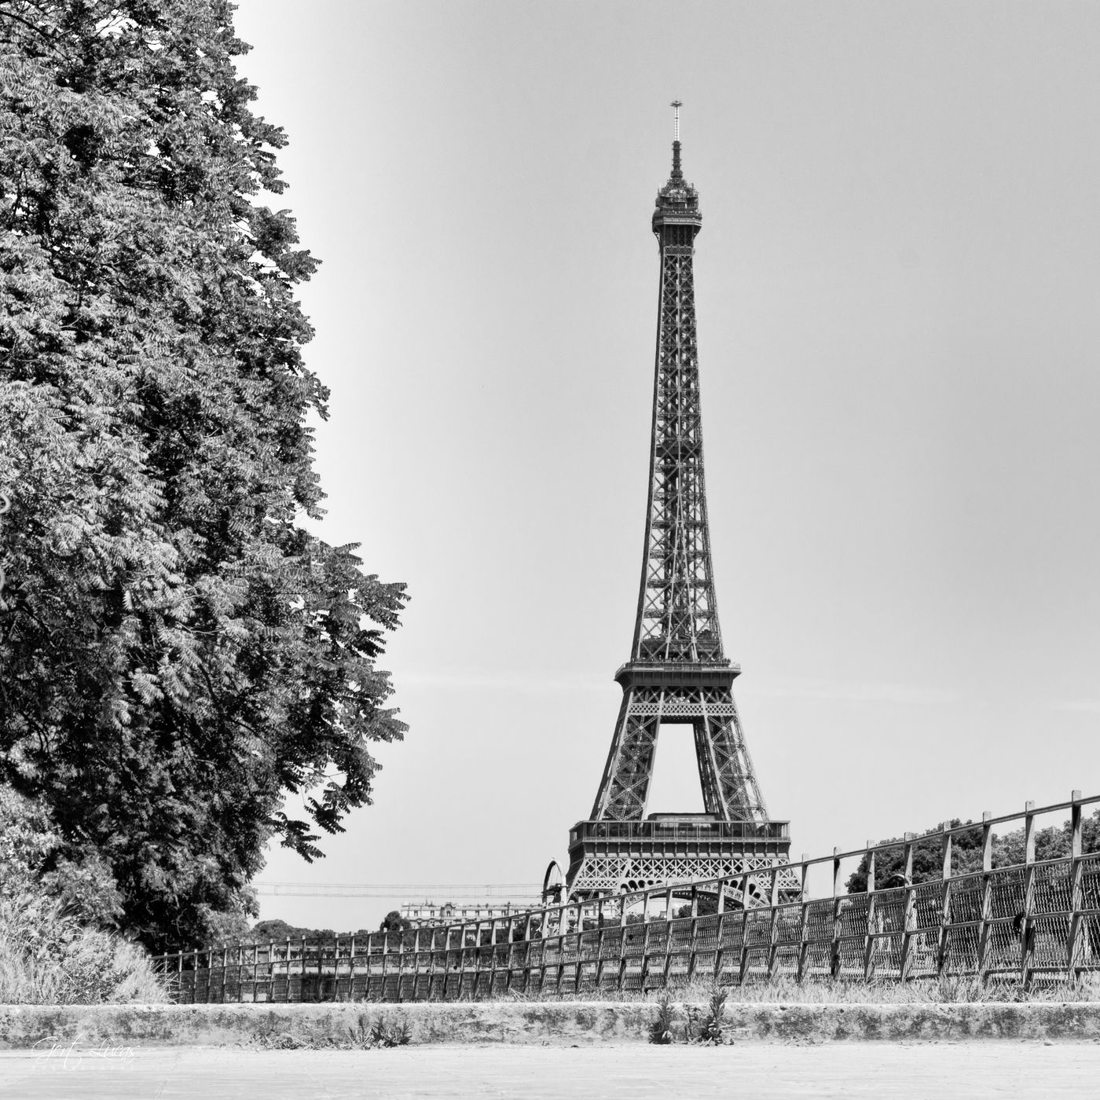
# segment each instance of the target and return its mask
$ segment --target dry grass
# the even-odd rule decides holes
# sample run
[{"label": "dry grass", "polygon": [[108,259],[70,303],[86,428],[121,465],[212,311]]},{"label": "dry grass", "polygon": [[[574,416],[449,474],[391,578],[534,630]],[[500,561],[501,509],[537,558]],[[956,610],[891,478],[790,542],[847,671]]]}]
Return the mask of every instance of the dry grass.
[{"label": "dry grass", "polygon": [[[790,978],[781,978],[772,983],[759,982],[742,986],[722,986],[727,1006],[744,1003],[787,1004],[923,1004],[1013,1002],[1100,1002],[1100,973],[1076,981],[1036,982],[1025,992],[1015,982],[991,981],[985,984],[973,976],[952,976],[939,979],[915,980],[903,984],[896,981],[808,981],[801,984]],[[660,1001],[666,991],[653,990],[645,994],[634,992],[614,993],[593,991],[565,996],[509,994],[505,999],[523,1001],[554,1001],[623,1002]],[[688,984],[673,985],[667,992],[673,1003],[705,1004],[712,998],[715,988],[714,982],[699,980]]]},{"label": "dry grass", "polygon": [[0,899],[0,1004],[166,1003],[170,999],[166,984],[155,972],[147,955],[141,948],[109,933],[85,928],[63,912],[58,902],[31,894]]}]

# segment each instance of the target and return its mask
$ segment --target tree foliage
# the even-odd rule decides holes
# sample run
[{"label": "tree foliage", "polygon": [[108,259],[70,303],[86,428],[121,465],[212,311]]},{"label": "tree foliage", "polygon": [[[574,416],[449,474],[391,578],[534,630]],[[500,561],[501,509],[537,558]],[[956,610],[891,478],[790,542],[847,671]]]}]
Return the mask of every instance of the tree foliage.
[{"label": "tree foliage", "polygon": [[[311,415],[324,415],[327,392],[301,359],[310,330],[293,294],[316,264],[298,245],[293,218],[262,201],[284,189],[273,157],[285,136],[249,109],[255,91],[235,72],[234,59],[247,48],[235,37],[227,0],[0,0],[0,487],[13,501],[0,529],[0,560],[7,577],[0,614],[0,781],[46,806],[63,841],[59,859],[105,861],[122,900],[123,923],[153,945],[202,937],[216,914],[234,913],[272,835],[307,858],[318,855],[316,829],[336,831],[350,808],[368,803],[376,766],[368,742],[400,738],[404,727],[385,705],[391,684],[376,666],[385,631],[396,626],[405,588],[362,573],[353,546],[332,547],[305,530],[302,517],[320,518],[322,494],[312,466]],[[299,818],[281,812],[285,792],[302,792],[307,808]]]},{"label": "tree foliage", "polygon": [[[951,874],[958,876],[982,870],[982,825],[975,825],[953,834]],[[942,879],[943,853],[941,838],[917,839],[914,845],[911,884]],[[905,838],[891,837],[878,843],[898,846],[876,853],[875,881],[878,888],[904,878],[905,862]],[[1004,834],[993,834],[991,845],[991,861],[994,868],[1022,864],[1025,857],[1024,828],[1020,828]],[[1070,855],[1071,827],[1068,820],[1062,827],[1035,830],[1035,857],[1038,862]],[[1100,810],[1082,820],[1082,847],[1085,852],[1100,851]],[[867,888],[869,861],[866,853],[846,883],[848,893],[863,893]],[[959,818],[948,823],[951,828],[963,826]]]}]

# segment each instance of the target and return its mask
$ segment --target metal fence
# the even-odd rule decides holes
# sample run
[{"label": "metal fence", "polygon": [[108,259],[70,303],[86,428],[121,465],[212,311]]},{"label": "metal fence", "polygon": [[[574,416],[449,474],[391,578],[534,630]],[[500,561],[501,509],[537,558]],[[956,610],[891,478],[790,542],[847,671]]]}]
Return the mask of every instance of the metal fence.
[{"label": "metal fence", "polygon": [[[179,1002],[411,1001],[472,999],[508,993],[557,996],[641,992],[699,979],[734,985],[777,980],[914,980],[956,975],[1028,983],[1038,976],[1066,980],[1100,968],[1100,852],[1083,851],[1083,809],[1100,800],[1074,792],[1071,801],[1002,817],[906,837],[900,841],[788,864],[802,882],[801,894],[784,896],[778,868],[446,926],[429,926],[314,943],[305,940],[208,948],[159,956],[156,963],[170,977]],[[1065,856],[1036,860],[1037,818],[1069,811]],[[1022,825],[1022,861],[994,867],[994,826]],[[936,877],[913,884],[914,853],[927,857],[930,845],[937,851]],[[845,894],[842,868],[864,862],[867,891]],[[831,877],[831,894],[811,898],[807,879],[823,872]],[[901,867],[886,886],[876,885],[876,870],[889,857]],[[955,848],[965,836],[973,869],[957,874]]]}]

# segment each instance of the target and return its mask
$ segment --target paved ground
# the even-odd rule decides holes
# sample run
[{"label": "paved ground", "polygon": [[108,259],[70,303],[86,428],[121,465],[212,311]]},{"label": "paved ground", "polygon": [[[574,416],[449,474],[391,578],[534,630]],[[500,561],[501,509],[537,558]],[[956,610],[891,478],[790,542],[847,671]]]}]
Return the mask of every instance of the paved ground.
[{"label": "paved ground", "polygon": [[312,1100],[441,1098],[521,1098],[525,1100],[658,1100],[741,1096],[751,1100],[810,1100],[840,1098],[983,1100],[1010,1097],[1016,1100],[1091,1100],[1100,1090],[1100,1044],[988,1041],[953,1044],[836,1043],[814,1046],[751,1043],[722,1048],[633,1045],[562,1048],[502,1046],[440,1046],[367,1051],[246,1051],[231,1049],[140,1049],[106,1047],[96,1051],[52,1050],[0,1052],[0,1096],[31,1100],[245,1100]]}]

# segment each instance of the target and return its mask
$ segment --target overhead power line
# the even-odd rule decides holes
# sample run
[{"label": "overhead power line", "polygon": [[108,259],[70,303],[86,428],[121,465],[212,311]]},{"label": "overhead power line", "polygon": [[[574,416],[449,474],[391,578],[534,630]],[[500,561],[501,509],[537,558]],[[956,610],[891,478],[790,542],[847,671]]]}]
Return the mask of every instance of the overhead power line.
[{"label": "overhead power line", "polygon": [[539,898],[541,890],[541,884],[447,884],[443,883],[393,884],[275,882],[260,882],[254,884],[258,894],[265,896],[361,897],[372,898],[400,896],[410,901],[424,897],[441,901],[484,900],[495,898],[528,899]]}]

